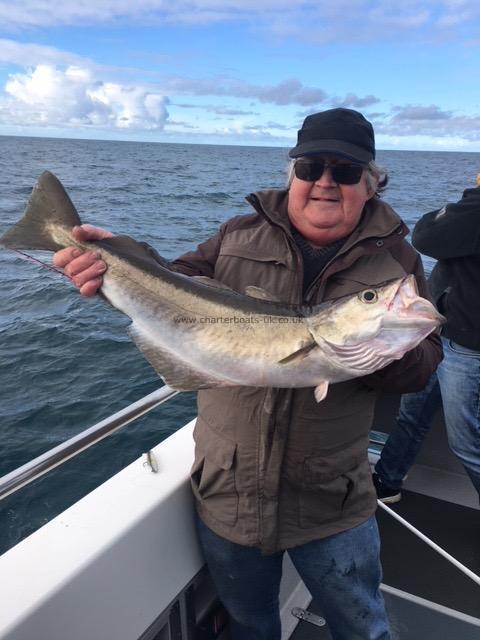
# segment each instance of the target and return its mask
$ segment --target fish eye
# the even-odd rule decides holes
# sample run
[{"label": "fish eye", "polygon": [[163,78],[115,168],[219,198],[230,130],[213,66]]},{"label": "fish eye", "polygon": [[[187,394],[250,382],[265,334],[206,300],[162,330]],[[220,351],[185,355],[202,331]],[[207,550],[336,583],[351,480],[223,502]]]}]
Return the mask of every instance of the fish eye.
[{"label": "fish eye", "polygon": [[367,303],[367,304],[371,304],[376,302],[378,298],[377,293],[375,290],[366,290],[361,292],[360,292],[358,296],[361,301]]}]

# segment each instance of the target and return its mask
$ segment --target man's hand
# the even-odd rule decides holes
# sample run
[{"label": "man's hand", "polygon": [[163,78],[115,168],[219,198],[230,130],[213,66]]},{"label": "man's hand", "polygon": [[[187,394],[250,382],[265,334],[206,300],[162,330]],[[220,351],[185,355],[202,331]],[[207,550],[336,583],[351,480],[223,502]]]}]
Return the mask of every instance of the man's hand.
[{"label": "man's hand", "polygon": [[[53,257],[53,264],[57,267],[63,268],[66,275],[70,277],[75,286],[79,288],[81,295],[88,297],[94,296],[103,283],[103,273],[107,270],[107,265],[100,258],[100,254],[94,251],[83,251],[75,247],[71,246],[56,252]],[[106,230],[86,224],[72,228],[72,234],[77,241],[93,241],[113,237],[114,234]]]}]

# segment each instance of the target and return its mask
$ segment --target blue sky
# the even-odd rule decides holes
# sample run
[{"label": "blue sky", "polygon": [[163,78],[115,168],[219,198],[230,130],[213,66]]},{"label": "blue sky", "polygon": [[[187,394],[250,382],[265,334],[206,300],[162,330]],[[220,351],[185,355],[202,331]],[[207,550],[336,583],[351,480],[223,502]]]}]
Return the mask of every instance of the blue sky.
[{"label": "blue sky", "polygon": [[278,146],[293,146],[297,130],[306,114],[337,106],[360,109],[374,124],[379,149],[403,149],[480,151],[480,3],[476,0],[365,1],[361,0],[308,1],[290,0],[60,0],[0,0],[0,135],[32,135],[106,139]]}]

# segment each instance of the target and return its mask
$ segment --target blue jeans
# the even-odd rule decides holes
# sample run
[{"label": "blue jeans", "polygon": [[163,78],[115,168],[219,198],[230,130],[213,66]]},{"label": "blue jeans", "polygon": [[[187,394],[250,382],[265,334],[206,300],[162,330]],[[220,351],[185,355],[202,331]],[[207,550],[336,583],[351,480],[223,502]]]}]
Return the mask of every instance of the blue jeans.
[{"label": "blue jeans", "polygon": [[395,426],[374,469],[384,484],[394,489],[400,489],[404,477],[413,463],[431,426],[436,411],[443,405],[448,440],[450,448],[463,465],[475,488],[480,496],[480,352],[463,347],[446,338],[442,338],[444,357],[437,370],[432,376],[423,391],[402,396],[400,407]]},{"label": "blue jeans", "polygon": [[[314,599],[318,601],[334,640],[390,640],[389,627],[382,596],[379,590],[381,571],[379,556],[379,537],[375,516],[355,528],[287,550],[292,561]],[[281,631],[279,609],[279,589],[282,571],[283,551],[270,555],[262,555],[259,549],[233,543],[215,534],[197,517],[198,533],[210,573],[220,598],[230,616],[231,640],[281,640]]]}]

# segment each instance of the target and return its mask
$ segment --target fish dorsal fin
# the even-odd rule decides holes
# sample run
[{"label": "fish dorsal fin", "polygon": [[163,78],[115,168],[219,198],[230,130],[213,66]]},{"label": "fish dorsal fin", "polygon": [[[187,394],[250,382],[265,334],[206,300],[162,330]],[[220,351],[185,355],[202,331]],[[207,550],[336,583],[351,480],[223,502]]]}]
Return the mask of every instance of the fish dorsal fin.
[{"label": "fish dorsal fin", "polygon": [[119,234],[114,236],[95,241],[95,245],[108,251],[136,265],[144,268],[148,267],[155,272],[161,273],[165,270],[172,271],[170,263],[147,244],[136,240],[126,235]]},{"label": "fish dorsal fin", "polygon": [[280,364],[288,364],[297,361],[299,362],[305,358],[312,350],[318,346],[316,342],[312,341],[305,345],[300,348],[279,361],[277,362]]},{"label": "fish dorsal fin", "polygon": [[202,372],[197,370],[187,363],[178,359],[170,352],[159,347],[154,342],[145,330],[133,322],[127,330],[138,348],[164,381],[168,385],[175,389],[183,391],[193,391],[204,388],[223,386],[229,386],[224,381],[206,375]]},{"label": "fish dorsal fin", "polygon": [[253,285],[250,285],[245,288],[245,294],[251,297],[258,299],[271,301],[276,302],[280,302],[280,300],[264,289]]}]

